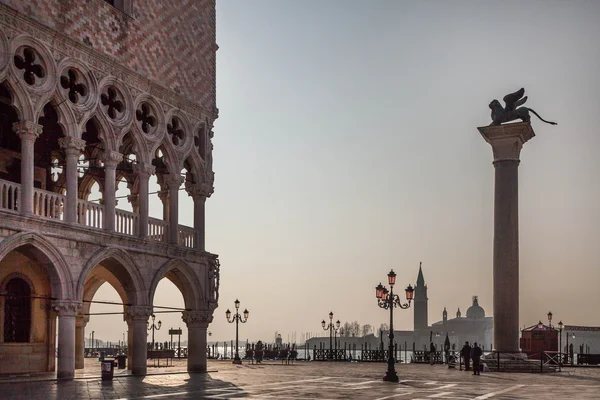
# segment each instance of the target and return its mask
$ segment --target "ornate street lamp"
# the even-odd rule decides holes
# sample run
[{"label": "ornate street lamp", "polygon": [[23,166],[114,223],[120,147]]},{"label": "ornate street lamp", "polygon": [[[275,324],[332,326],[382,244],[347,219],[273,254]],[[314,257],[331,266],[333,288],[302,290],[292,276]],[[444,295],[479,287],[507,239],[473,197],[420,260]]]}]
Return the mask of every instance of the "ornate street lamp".
[{"label": "ornate street lamp", "polygon": [[239,322],[246,323],[249,316],[249,312],[246,308],[243,312],[243,320],[242,317],[238,312],[240,304],[239,299],[236,299],[235,303],[235,314],[233,315],[233,319],[231,319],[231,312],[228,308],[226,311],[226,318],[229,323],[236,322],[236,350],[234,359],[232,364],[242,364],[241,360],[239,356],[238,347],[238,326]]},{"label": "ornate street lamp", "polygon": [[155,347],[155,330],[160,330],[162,324],[160,320],[158,321],[158,325],[155,324],[155,316],[153,313],[151,316],[152,320],[152,324],[148,327],[148,330],[152,330],[152,350],[155,350],[154,345]]},{"label": "ornate street lamp", "polygon": [[389,338],[388,357],[387,363],[388,367],[386,374],[383,378],[384,381],[396,382],[400,381],[395,370],[394,347],[393,338],[394,340],[393,327],[393,310],[396,306],[402,309],[408,309],[413,298],[414,288],[410,285],[405,289],[406,297],[408,303],[402,304],[398,295],[394,295],[393,289],[396,279],[396,274],[392,269],[387,275],[390,288],[389,293],[387,288],[380,283],[376,287],[376,299],[377,297],[379,307],[390,310]]},{"label": "ornate street lamp", "polygon": [[333,359],[333,332],[337,333],[339,331],[340,327],[340,321],[338,320],[336,321],[334,326],[333,319],[333,312],[329,312],[329,323],[326,323],[325,319],[324,321],[323,319],[321,323],[323,330],[326,330],[325,331],[329,330],[330,334],[330,347],[329,352],[328,359]]},{"label": "ornate street lamp", "polygon": [[549,327],[552,328],[552,322],[551,324],[553,314],[551,313],[553,312],[548,312],[547,316],[549,323]]}]

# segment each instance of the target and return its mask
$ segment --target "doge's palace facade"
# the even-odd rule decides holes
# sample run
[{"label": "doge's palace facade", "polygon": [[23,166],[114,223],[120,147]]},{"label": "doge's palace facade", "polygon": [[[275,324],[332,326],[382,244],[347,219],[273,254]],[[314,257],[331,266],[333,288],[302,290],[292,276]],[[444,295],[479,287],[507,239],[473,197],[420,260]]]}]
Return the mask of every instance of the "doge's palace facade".
[{"label": "doge's palace facade", "polygon": [[[146,374],[148,317],[153,313],[154,293],[161,278],[169,278],[182,292],[185,304],[182,317],[188,328],[188,371],[206,371],[206,331],[218,302],[219,264],[217,256],[205,250],[205,201],[213,192],[212,149],[212,127],[218,113],[215,102],[216,41],[215,36],[215,0],[0,0],[0,373],[32,373],[56,370],[58,379],[72,379],[76,368],[83,368],[85,327],[95,292],[105,282],[111,283],[123,301],[123,318],[128,323],[128,367],[135,374]],[[154,174],[161,191],[157,194],[163,204],[163,219],[149,217],[149,181]],[[193,197],[193,226],[179,225],[179,195]],[[127,182],[130,211],[119,209],[115,193],[119,181]],[[99,187],[101,199],[89,198],[93,186]]]}]

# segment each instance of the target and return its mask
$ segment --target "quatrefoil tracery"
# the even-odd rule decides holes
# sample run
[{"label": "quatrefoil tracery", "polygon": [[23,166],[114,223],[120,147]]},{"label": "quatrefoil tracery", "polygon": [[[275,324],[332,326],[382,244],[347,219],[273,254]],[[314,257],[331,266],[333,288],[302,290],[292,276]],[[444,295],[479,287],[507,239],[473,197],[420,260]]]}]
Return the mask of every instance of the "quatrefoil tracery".
[{"label": "quatrefoil tracery", "polygon": [[118,111],[120,113],[124,111],[124,106],[123,102],[117,99],[118,95],[117,91],[112,87],[107,88],[107,94],[102,93],[101,97],[101,101],[102,105],[107,106],[107,113],[111,119],[116,119]]},{"label": "quatrefoil tracery", "polygon": [[88,93],[85,85],[81,83],[78,83],[77,74],[73,69],[69,69],[66,76],[62,75],[60,79],[60,83],[63,89],[69,89],[68,96],[69,99],[72,103],[77,104],[80,96],[85,97]]},{"label": "quatrefoil tracery", "polygon": [[170,136],[171,134],[171,138],[172,142],[175,146],[179,146],[181,140],[182,142],[184,138],[184,132],[180,127],[180,123],[178,119],[176,118],[172,118],[172,120],[171,124],[167,124],[167,131]]},{"label": "quatrefoil tracery", "polygon": [[23,57],[19,55],[14,55],[14,63],[17,69],[24,70],[23,78],[28,85],[33,86],[36,81],[36,76],[41,79],[45,77],[46,74],[44,68],[40,63],[36,63],[37,56],[35,50],[29,47],[25,47],[23,51]]},{"label": "quatrefoil tracery", "polygon": [[141,127],[144,133],[149,133],[150,129],[155,127],[157,123],[156,122],[156,118],[152,115],[150,107],[146,103],[142,103],[141,109],[136,110],[136,119],[141,123]]}]

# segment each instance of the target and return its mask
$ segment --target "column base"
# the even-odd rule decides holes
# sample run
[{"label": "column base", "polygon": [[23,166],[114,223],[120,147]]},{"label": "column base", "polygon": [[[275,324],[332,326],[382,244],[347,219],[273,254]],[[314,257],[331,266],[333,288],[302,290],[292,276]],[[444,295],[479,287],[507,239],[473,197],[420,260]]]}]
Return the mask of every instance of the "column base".
[{"label": "column base", "polygon": [[388,370],[383,378],[383,381],[398,383],[399,382],[399,378],[396,372],[394,371],[390,371]]},{"label": "column base", "polygon": [[147,367],[145,366],[143,367],[132,367],[131,372],[132,370],[132,375],[144,376],[147,375]]},{"label": "column base", "polygon": [[240,359],[234,359],[232,363],[235,364],[241,365],[242,364],[242,360]]},{"label": "column base", "polygon": [[68,371],[58,371],[57,374],[57,379],[60,380],[73,380],[74,378],[74,372]]}]

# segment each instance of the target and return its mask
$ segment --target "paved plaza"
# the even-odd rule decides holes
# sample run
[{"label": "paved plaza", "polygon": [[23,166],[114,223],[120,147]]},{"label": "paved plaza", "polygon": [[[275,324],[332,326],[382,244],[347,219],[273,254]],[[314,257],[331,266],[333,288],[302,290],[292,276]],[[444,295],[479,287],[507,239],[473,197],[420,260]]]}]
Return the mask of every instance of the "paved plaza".
[{"label": "paved plaza", "polygon": [[226,361],[214,361],[209,363],[209,373],[188,374],[181,371],[184,365],[176,363],[167,374],[164,369],[149,368],[150,375],[143,378],[131,376],[116,376],[113,381],[103,382],[93,373],[98,365],[88,360],[84,374],[70,382],[58,382],[51,380],[28,381],[15,379],[0,381],[0,399],[55,400],[106,399],[134,400],[139,399],[364,399],[375,400],[398,399],[535,399],[551,397],[557,399],[600,399],[600,368],[568,368],[559,373],[536,374],[524,373],[485,373],[479,376],[438,365],[433,366],[420,364],[398,365],[397,370],[401,379],[401,384],[384,383],[381,378],[386,368],[385,364],[333,363],[298,362],[293,365],[284,365],[274,362],[257,365],[245,364],[236,366]]}]

